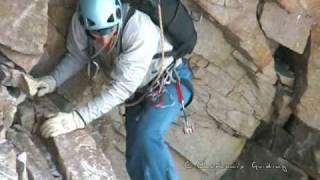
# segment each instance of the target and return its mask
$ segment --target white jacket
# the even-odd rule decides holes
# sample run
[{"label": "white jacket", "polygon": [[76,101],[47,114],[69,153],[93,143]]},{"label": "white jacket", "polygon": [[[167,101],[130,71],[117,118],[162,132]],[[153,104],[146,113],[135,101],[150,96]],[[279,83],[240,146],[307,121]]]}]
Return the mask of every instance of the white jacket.
[{"label": "white jacket", "polygon": [[[129,20],[123,30],[122,39],[122,44],[123,52],[119,52],[119,41],[117,46],[119,54],[116,60],[111,74],[112,80],[110,88],[103,90],[100,95],[89,102],[86,105],[79,108],[77,110],[86,122],[86,124],[108,112],[114,107],[122,103],[128,98],[140,87],[145,85],[156,76],[160,66],[159,59],[152,59],[155,54],[160,52],[160,30],[158,26],[154,24],[148,15],[140,11],[136,10],[134,14]],[[87,53],[88,43],[88,37],[80,23],[76,12],[73,16],[69,31],[67,42],[67,46],[68,52],[60,64],[56,68],[52,74],[56,80],[58,85],[60,85],[86,65],[90,60]],[[165,38],[164,47],[165,51],[171,50],[172,46]],[[172,57],[164,59],[164,67],[166,67],[173,61]],[[128,10],[128,5],[123,5],[123,19],[126,15]],[[99,48],[95,43],[95,51],[99,50]],[[181,59],[179,59],[177,65],[181,63]]]}]

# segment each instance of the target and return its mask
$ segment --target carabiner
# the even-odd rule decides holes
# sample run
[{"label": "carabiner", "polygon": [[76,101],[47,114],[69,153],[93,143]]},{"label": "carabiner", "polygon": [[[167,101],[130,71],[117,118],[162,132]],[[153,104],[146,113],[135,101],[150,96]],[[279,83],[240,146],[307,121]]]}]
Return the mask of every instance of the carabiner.
[{"label": "carabiner", "polygon": [[[87,72],[89,79],[93,80],[94,79],[95,79],[100,69],[100,67],[98,63],[96,61],[92,60],[91,63],[90,61],[87,67]],[[92,64],[96,67],[93,67],[94,71],[93,76],[91,73],[91,64]]]}]

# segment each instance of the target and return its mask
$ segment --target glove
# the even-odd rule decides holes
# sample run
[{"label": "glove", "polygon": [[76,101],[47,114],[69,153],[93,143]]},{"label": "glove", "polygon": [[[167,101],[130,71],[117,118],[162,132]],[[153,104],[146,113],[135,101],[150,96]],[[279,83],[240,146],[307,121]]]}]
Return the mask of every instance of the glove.
[{"label": "glove", "polygon": [[44,96],[46,94],[53,92],[55,90],[57,83],[55,79],[54,80],[53,76],[43,76],[45,77],[38,78],[35,80],[39,83],[38,84],[37,90],[38,88],[37,96]]},{"label": "glove", "polygon": [[41,127],[40,130],[42,136],[46,138],[50,137],[54,137],[58,135],[67,133],[75,130],[80,128],[84,128],[85,126],[85,124],[81,117],[79,116],[77,112],[74,111],[70,113],[66,113],[60,112],[55,115],[47,120]]}]

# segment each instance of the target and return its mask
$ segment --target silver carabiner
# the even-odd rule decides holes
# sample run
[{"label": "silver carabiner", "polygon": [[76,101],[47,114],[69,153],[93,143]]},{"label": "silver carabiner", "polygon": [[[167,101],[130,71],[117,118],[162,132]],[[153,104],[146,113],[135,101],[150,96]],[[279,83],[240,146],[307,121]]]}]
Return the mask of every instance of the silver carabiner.
[{"label": "silver carabiner", "polygon": [[[87,72],[89,79],[94,79],[96,78],[98,73],[100,69],[100,67],[98,63],[96,61],[92,60],[93,61],[89,62],[88,66],[86,67],[88,67]],[[94,66],[94,72],[92,76],[91,75],[91,64],[95,65]]]}]

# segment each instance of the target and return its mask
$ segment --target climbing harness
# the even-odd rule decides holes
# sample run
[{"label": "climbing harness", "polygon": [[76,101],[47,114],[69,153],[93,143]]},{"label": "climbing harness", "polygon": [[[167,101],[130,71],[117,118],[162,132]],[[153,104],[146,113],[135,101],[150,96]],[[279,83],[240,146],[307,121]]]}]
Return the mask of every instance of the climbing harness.
[{"label": "climbing harness", "polygon": [[[162,92],[164,84],[160,82],[163,82],[163,64],[165,55],[164,50],[164,33],[162,19],[162,13],[160,0],[159,0],[158,7],[158,12],[160,31],[160,47],[161,51],[160,64],[160,68],[157,77],[152,81],[151,88],[153,90],[159,87],[158,93],[160,94],[158,95],[162,95],[163,92]],[[139,99],[134,102],[125,104],[126,107],[130,107],[134,106],[138,104],[147,96],[148,92],[145,92]]]},{"label": "climbing harness", "polygon": [[160,31],[160,46],[161,50],[160,63],[160,68],[158,74],[155,79],[151,81],[151,85],[145,91],[137,100],[131,103],[126,103],[125,106],[127,107],[131,107],[136,105],[143,101],[146,97],[150,97],[152,102],[152,106],[158,108],[164,108],[171,107],[175,105],[175,101],[174,101],[172,96],[168,93],[170,99],[172,103],[164,105],[163,101],[163,97],[165,93],[167,93],[165,86],[171,83],[176,83],[176,86],[175,86],[179,103],[181,104],[182,109],[184,118],[184,122],[183,133],[186,134],[190,134],[194,132],[194,128],[191,120],[187,118],[187,115],[185,109],[185,102],[182,91],[181,86],[181,81],[179,76],[175,69],[175,65],[176,59],[170,66],[163,70],[163,65],[165,56],[164,47],[164,35],[161,5],[160,0],[158,6],[158,11]]}]

